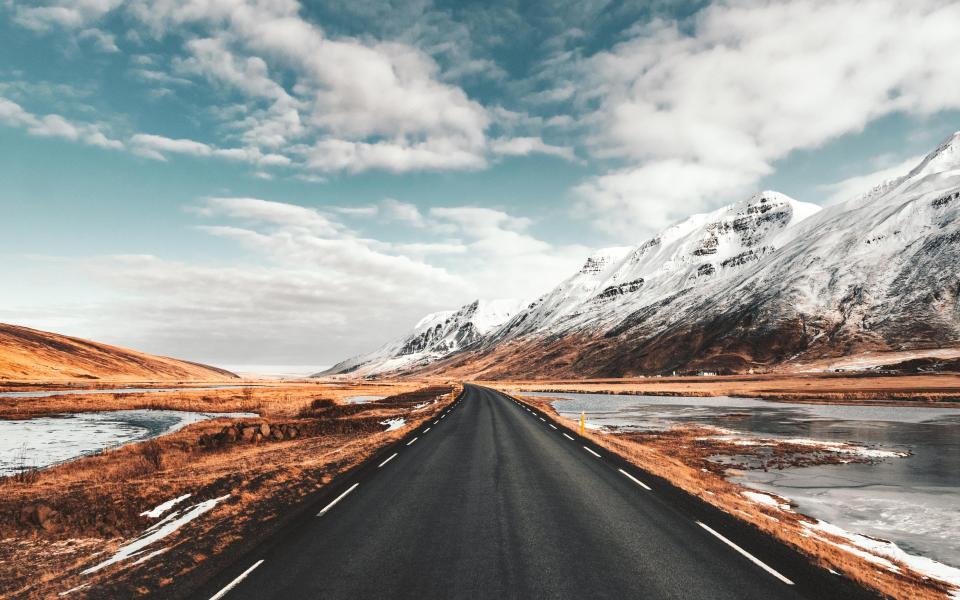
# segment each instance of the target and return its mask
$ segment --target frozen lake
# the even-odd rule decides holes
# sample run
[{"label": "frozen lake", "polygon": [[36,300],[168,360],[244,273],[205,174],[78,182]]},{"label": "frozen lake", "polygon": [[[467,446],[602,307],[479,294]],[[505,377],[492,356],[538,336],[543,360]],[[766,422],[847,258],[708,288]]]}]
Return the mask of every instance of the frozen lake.
[{"label": "frozen lake", "polygon": [[70,388],[54,390],[24,391],[10,391],[0,392],[0,398],[41,398],[65,395],[88,394],[119,394],[180,392],[194,390],[205,390],[238,389],[249,387],[260,387],[254,386],[225,385],[225,386],[182,387],[168,388],[133,388],[81,389]]},{"label": "frozen lake", "polygon": [[258,416],[253,413],[210,413],[164,410],[122,410],[55,415],[19,420],[0,420],[0,476],[11,475],[28,468],[41,468],[121,445],[145,440],[176,431],[192,423],[220,417],[250,418]]},{"label": "frozen lake", "polygon": [[[660,430],[684,423],[709,425],[764,437],[807,438],[829,442],[847,442],[884,450],[911,452],[905,458],[888,458],[872,464],[839,464],[789,468],[781,470],[747,470],[738,479],[741,483],[792,499],[800,512],[858,533],[893,541],[906,551],[960,567],[960,417],[960,409],[833,405],[811,405],[725,397],[682,397],[523,392],[524,394],[565,398],[554,403],[555,408],[566,417],[575,418],[584,410],[590,424]],[[735,413],[738,419],[722,418]]]}]

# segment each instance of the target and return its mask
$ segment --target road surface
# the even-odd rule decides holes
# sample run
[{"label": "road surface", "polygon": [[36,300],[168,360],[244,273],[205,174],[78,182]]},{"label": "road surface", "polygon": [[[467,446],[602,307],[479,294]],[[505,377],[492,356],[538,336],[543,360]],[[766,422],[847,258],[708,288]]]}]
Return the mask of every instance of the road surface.
[{"label": "road surface", "polygon": [[486,388],[468,385],[462,397],[441,418],[420,427],[365,467],[339,479],[306,518],[213,579],[196,598],[240,600],[311,598],[614,598],[679,599],[872,598],[843,578],[815,567],[784,546],[620,460],[508,396]]}]

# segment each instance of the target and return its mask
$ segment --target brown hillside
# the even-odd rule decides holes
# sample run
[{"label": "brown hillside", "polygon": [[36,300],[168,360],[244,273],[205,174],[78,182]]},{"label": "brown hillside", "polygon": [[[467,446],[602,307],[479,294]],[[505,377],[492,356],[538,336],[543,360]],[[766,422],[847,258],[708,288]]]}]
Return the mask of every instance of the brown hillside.
[{"label": "brown hillside", "polygon": [[229,371],[181,360],[152,355],[86,340],[28,328],[0,323],[0,380],[27,381],[53,381],[83,379],[97,379],[139,381],[168,380],[218,380],[238,377]]}]

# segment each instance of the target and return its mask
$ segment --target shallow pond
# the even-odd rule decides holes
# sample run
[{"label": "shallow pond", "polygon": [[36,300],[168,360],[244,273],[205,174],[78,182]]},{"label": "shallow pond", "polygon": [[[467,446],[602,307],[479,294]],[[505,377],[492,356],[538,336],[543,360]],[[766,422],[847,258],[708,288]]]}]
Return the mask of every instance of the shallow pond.
[{"label": "shallow pond", "polygon": [[565,417],[574,418],[585,410],[589,424],[646,429],[663,429],[680,423],[701,424],[767,437],[808,438],[829,442],[847,442],[879,449],[911,452],[906,458],[889,458],[870,464],[833,464],[765,471],[746,470],[738,479],[742,483],[792,499],[800,512],[855,532],[893,541],[906,551],[960,567],[960,409],[802,404],[727,397],[680,397],[553,393],[525,394],[563,398],[553,405]]},{"label": "shallow pond", "polygon": [[356,396],[351,396],[346,398],[346,402],[353,404],[361,404],[369,402],[374,401],[380,400],[385,398],[385,396],[373,395],[360,395]]},{"label": "shallow pond", "polygon": [[53,390],[25,391],[10,391],[0,392],[0,398],[40,398],[66,395],[89,394],[118,394],[151,393],[181,392],[195,390],[207,390],[238,389],[255,386],[223,385],[223,386],[180,387],[166,388],[137,388],[133,387],[127,388],[83,389],[68,388]]},{"label": "shallow pond", "polygon": [[46,467],[107,449],[145,440],[176,431],[192,423],[220,417],[248,418],[258,416],[253,413],[210,413],[164,410],[122,410],[54,415],[18,420],[0,420],[0,476],[11,475],[26,469]]}]

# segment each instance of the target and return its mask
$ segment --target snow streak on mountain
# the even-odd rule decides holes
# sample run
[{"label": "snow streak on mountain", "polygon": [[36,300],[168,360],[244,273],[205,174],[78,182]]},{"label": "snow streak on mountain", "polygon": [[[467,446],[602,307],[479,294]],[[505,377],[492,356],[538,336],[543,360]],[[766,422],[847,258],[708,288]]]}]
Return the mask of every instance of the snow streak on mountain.
[{"label": "snow streak on mountain", "polygon": [[960,226],[960,132],[956,133],[908,173],[847,202],[822,209],[769,190],[707,214],[694,215],[633,248],[613,248],[594,253],[578,271],[547,294],[517,310],[497,310],[478,327],[476,314],[484,312],[477,303],[425,319],[411,335],[370,355],[344,362],[330,371],[380,374],[413,368],[497,377],[619,376],[708,370],[733,372],[789,366],[793,362],[873,350],[908,350],[960,345]]}]

